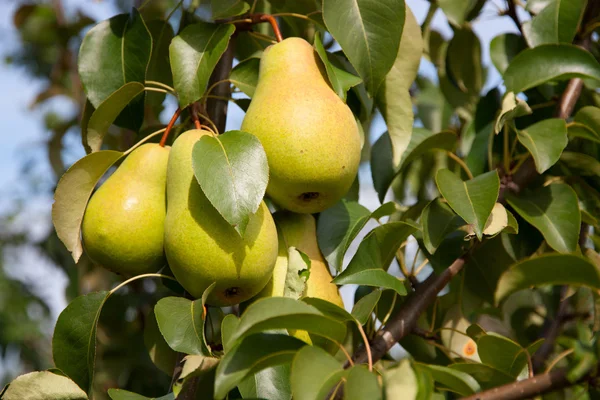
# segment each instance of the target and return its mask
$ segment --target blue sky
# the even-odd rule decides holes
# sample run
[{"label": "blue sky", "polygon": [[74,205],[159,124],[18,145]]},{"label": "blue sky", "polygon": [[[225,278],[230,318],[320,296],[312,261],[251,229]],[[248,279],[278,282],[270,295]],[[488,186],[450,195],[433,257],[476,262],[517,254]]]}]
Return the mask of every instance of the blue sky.
[{"label": "blue sky", "polygon": [[[32,171],[42,185],[52,185],[53,177],[46,161],[45,144],[49,137],[44,128],[42,116],[44,111],[50,109],[62,113],[72,113],[72,106],[63,99],[52,100],[34,112],[27,108],[43,84],[31,79],[25,72],[0,63],[0,128],[3,133],[3,141],[0,151],[0,213],[6,212],[8,201],[18,193],[23,194],[24,187],[21,183],[20,169],[23,158],[37,161]],[[30,249],[22,249],[14,254],[7,264],[12,273],[22,279],[45,282],[41,289],[51,306],[55,317],[66,304],[61,289],[66,282],[62,273]],[[481,39],[484,63],[489,64],[489,43],[492,38],[504,32],[518,32],[509,17],[494,17],[498,10],[505,7],[504,1],[492,0],[500,7],[488,6],[473,25],[475,31]],[[25,206],[26,212],[17,220],[12,228],[26,231],[33,237],[42,237],[51,227],[48,223],[52,200],[50,196],[29,197]],[[17,37],[12,28],[12,16],[17,3],[13,1],[0,1],[0,55],[5,56],[17,44]],[[85,13],[97,19],[105,19],[115,14],[116,11],[109,0],[63,0],[68,15],[79,9],[84,9]],[[361,168],[361,202],[371,210],[379,205],[371,185],[368,165]],[[64,144],[68,150],[65,162],[69,163],[84,155],[79,138],[72,134]],[[429,4],[426,0],[406,0],[419,22],[424,20]],[[439,10],[433,22],[433,28],[439,31],[448,39],[453,33]],[[236,106],[231,106],[227,129],[238,129],[244,115]],[[373,123],[371,140],[375,140],[386,129],[380,118]],[[492,66],[489,70],[488,87],[493,87],[502,79]],[[436,70],[425,60],[421,65],[421,73],[434,78]],[[350,305],[353,288],[344,288],[345,301]],[[175,105],[171,104],[165,114],[172,113]]]}]

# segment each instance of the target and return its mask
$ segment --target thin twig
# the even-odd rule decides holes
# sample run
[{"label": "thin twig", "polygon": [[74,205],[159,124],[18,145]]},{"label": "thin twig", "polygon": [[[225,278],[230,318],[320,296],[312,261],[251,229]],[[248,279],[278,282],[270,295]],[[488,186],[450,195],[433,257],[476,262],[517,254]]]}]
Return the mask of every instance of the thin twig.
[{"label": "thin twig", "polygon": [[557,356],[548,366],[545,371],[545,373],[547,373],[551,371],[557,364],[559,362],[566,357],[574,352],[576,350],[573,348],[564,351],[558,355]]},{"label": "thin twig", "polygon": [[518,16],[516,11],[516,7],[513,0],[507,0],[508,10],[507,9],[507,14],[514,22],[517,27],[521,33],[522,35],[523,33],[522,25],[521,23]]},{"label": "thin twig", "polygon": [[[361,324],[357,322],[357,327],[362,337],[364,345],[365,350],[366,350],[367,359],[369,371],[372,371],[373,363],[372,355],[371,350],[368,339]],[[349,362],[351,363],[352,361],[350,358]]]},{"label": "thin twig", "polygon": [[467,175],[469,179],[473,179],[474,177],[472,173],[466,164],[462,159],[452,152],[448,151],[447,153],[449,157],[457,163],[463,170]]},{"label": "thin twig", "polygon": [[146,85],[152,85],[156,86],[161,87],[173,93],[175,93],[175,89],[172,87],[168,85],[157,81],[147,80],[145,82]]},{"label": "thin twig", "polygon": [[349,362],[351,366],[354,366],[354,364],[350,355],[345,348],[341,343],[337,343],[338,345],[338,346],[344,355],[346,356],[347,362]]}]

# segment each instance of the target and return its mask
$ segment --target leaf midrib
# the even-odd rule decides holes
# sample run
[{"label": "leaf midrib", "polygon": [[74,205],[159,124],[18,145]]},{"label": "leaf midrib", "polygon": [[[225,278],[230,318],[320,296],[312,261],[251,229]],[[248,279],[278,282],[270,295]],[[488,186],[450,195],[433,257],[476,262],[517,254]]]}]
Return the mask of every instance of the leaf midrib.
[{"label": "leaf midrib", "polygon": [[202,88],[200,86],[200,79],[198,79],[198,72],[203,59],[204,59],[206,53],[206,49],[207,49],[213,38],[216,34],[218,32],[221,30],[222,26],[218,26],[213,32],[206,42],[205,46],[202,50],[201,56],[198,60],[193,76],[196,78],[196,82],[198,86],[199,91],[202,92]]},{"label": "leaf midrib", "polygon": [[560,233],[552,222],[552,221],[547,215],[538,205],[533,202],[529,200],[524,200],[533,206],[536,210],[540,212],[544,219],[548,221],[549,225],[549,226],[553,232],[560,240],[565,249],[569,249],[566,243]]},{"label": "leaf midrib", "polygon": [[373,77],[373,68],[371,54],[370,46],[368,40],[366,30],[360,9],[358,5],[358,0],[353,0],[352,3],[355,7],[357,13],[359,17],[358,20],[360,23],[361,31],[363,34],[368,55],[367,59],[369,66],[369,75],[372,85],[373,83],[372,79]]}]

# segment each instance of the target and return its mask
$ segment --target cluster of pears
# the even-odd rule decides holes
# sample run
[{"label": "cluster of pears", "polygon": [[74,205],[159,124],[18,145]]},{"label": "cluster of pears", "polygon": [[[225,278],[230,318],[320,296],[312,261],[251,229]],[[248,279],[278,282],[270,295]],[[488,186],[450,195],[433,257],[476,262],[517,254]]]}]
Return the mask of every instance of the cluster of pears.
[{"label": "cluster of pears", "polygon": [[94,194],[87,207],[82,224],[83,244],[88,255],[95,263],[127,276],[156,271],[168,263],[175,277],[190,294],[197,298],[215,281],[215,286],[206,301],[215,306],[233,305],[257,297],[283,295],[287,265],[287,250],[291,245],[309,256],[312,264],[304,295],[324,299],[342,306],[341,298],[317,245],[314,213],[320,212],[340,200],[349,189],[356,175],[360,158],[360,141],[357,124],[350,110],[329,86],[323,66],[312,46],[302,39],[289,38],[266,49],[261,59],[258,85],[242,125],[243,130],[253,134],[261,141],[267,155],[270,173],[267,195],[283,210],[272,216],[264,201],[250,218],[245,234],[241,237],[210,203],[195,178],[192,166],[192,151],[195,143],[210,132],[198,129],[186,131],[177,138],[171,148],[146,143],[133,151]]}]

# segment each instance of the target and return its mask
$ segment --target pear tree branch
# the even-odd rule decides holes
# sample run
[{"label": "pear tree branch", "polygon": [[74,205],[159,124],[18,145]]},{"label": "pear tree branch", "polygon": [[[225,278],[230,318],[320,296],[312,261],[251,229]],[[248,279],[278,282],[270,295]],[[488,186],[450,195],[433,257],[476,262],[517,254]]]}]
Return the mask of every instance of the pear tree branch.
[{"label": "pear tree branch", "polygon": [[[391,318],[384,328],[379,330],[371,343],[371,350],[373,363],[380,360],[396,343],[411,333],[415,328],[420,315],[436,300],[438,294],[463,268],[465,264],[467,255],[464,255],[453,262],[445,271],[438,275],[435,271],[424,281],[418,286],[414,292],[410,294],[400,310]],[[366,363],[368,358],[365,346],[360,346],[352,358],[355,363]],[[350,364],[346,363],[345,368],[349,368]]]},{"label": "pear tree branch", "polygon": [[576,385],[596,378],[597,371],[600,365],[597,365],[589,374],[574,382],[569,381],[567,369],[558,369],[523,380],[511,383],[474,394],[474,395],[462,398],[462,400],[519,400],[532,398],[540,395]]}]

